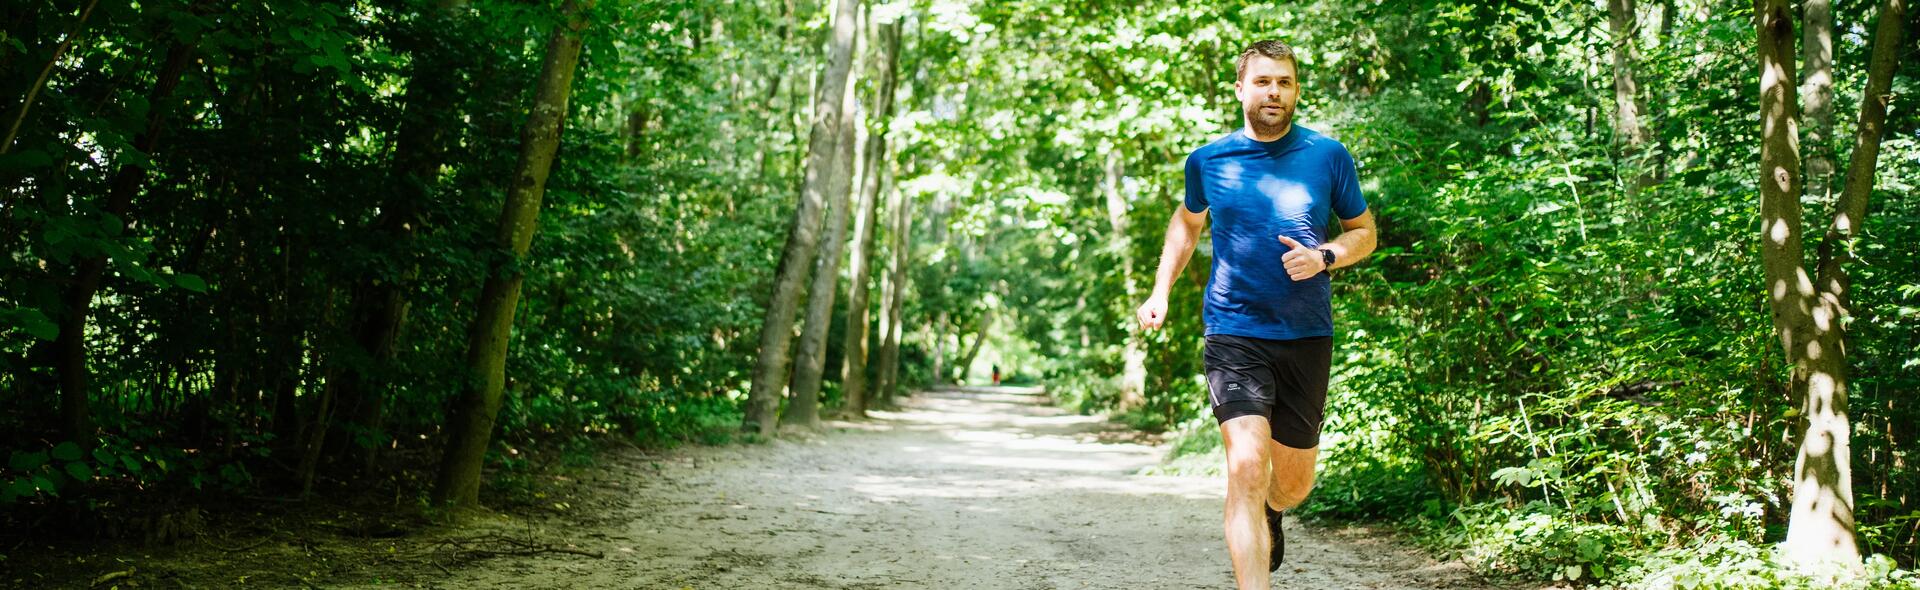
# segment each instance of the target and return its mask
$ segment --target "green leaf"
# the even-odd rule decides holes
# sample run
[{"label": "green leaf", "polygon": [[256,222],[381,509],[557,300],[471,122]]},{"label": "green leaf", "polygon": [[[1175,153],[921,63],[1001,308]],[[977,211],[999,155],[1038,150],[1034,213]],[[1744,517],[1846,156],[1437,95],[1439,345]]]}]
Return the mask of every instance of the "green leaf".
[{"label": "green leaf", "polygon": [[49,166],[52,162],[52,158],[43,151],[31,149],[0,156],[0,170],[15,171],[22,171]]},{"label": "green leaf", "polygon": [[195,275],[187,273],[177,273],[172,276],[176,285],[186,290],[198,293],[204,293],[207,286],[203,279]]},{"label": "green leaf", "polygon": [[45,492],[53,496],[58,496],[58,486],[54,480],[44,476],[36,475],[32,477],[32,484],[35,489]]},{"label": "green leaf", "polygon": [[17,471],[33,471],[48,463],[48,455],[44,452],[25,453],[15,452],[10,458],[9,463],[9,467]]},{"label": "green leaf", "polygon": [[1503,485],[1519,485],[1523,487],[1531,486],[1535,480],[1540,474],[1534,470],[1526,467],[1506,467],[1498,470],[1492,475],[1492,479]]},{"label": "green leaf", "polygon": [[83,454],[79,446],[70,440],[59,444],[52,449],[52,454],[53,458],[63,461],[78,461],[82,459]]},{"label": "green leaf", "polygon": [[59,327],[40,311],[36,309],[18,309],[8,313],[0,313],[0,317],[7,315],[13,316],[10,321],[31,335],[42,340],[54,340],[58,338]]},{"label": "green leaf", "polygon": [[65,465],[66,473],[78,482],[82,482],[92,479],[93,472],[86,463],[79,462],[72,462]]},{"label": "green leaf", "polygon": [[33,481],[29,478],[21,477],[11,479],[7,487],[8,492],[18,497],[30,497],[36,493],[36,489]]}]

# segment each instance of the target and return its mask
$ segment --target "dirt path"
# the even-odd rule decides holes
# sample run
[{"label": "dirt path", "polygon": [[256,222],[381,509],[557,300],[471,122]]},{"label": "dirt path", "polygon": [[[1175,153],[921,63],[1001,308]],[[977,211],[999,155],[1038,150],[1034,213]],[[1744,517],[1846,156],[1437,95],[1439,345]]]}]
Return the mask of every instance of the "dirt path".
[{"label": "dirt path", "polygon": [[[1133,475],[1160,458],[1161,449],[1132,442],[1125,428],[1048,407],[1034,389],[978,388],[924,393],[897,412],[880,412],[868,423],[831,423],[840,433],[768,444],[693,449],[652,457],[633,452],[608,457],[606,486],[623,487],[624,504],[593,526],[567,532],[581,548],[606,552],[604,560],[562,555],[492,559],[453,570],[451,577],[416,583],[431,588],[881,589],[886,588],[1043,589],[1118,588],[1229,588],[1232,580],[1219,527],[1224,482],[1217,478]],[[1381,536],[1357,530],[1323,531],[1289,523],[1289,566],[1276,579],[1276,587],[1331,589],[1487,588],[1459,566],[1435,563]]]}]

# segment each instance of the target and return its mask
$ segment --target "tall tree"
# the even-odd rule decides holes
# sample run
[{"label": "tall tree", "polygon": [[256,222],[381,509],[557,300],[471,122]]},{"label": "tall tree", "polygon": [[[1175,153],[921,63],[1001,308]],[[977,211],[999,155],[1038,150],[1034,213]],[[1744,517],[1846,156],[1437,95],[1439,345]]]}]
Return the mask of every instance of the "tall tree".
[{"label": "tall tree", "polygon": [[775,430],[780,397],[788,384],[794,317],[817,249],[825,219],[830,180],[841,136],[840,118],[850,87],[848,81],[853,59],[857,0],[836,0],[828,64],[815,100],[815,110],[810,134],[804,185],[775,278],[774,288],[761,328],[758,355],[743,419],[743,429],[769,437]]},{"label": "tall tree", "polygon": [[518,159],[501,214],[493,246],[500,252],[491,264],[477,306],[478,314],[470,330],[465,358],[468,378],[449,414],[448,438],[433,494],[434,503],[464,507],[477,505],[481,469],[502,400],[505,378],[505,364],[515,311],[526,272],[519,262],[530,246],[548,178],[566,119],[574,75],[579,61],[588,16],[595,0],[567,0],[561,8],[561,18],[549,35],[530,113],[523,129]]},{"label": "tall tree", "polygon": [[[864,416],[867,407],[868,323],[868,288],[874,237],[879,219],[876,204],[884,183],[890,180],[891,167],[887,165],[887,134],[893,112],[902,22],[896,22],[875,28],[878,45],[882,53],[879,83],[865,158],[863,183],[855,213],[856,224],[849,270],[851,279],[847,304],[848,316],[843,349],[846,363],[842,380],[843,399],[842,414],[856,418]],[[883,311],[889,300],[883,294]]]},{"label": "tall tree", "polygon": [[1845,262],[1864,217],[1877,166],[1878,151],[1905,12],[1903,0],[1882,1],[1853,156],[1826,241],[1837,249],[1823,252],[1812,275],[1805,268],[1801,199],[1802,185],[1797,118],[1800,106],[1795,86],[1793,19],[1786,0],[1763,0],[1757,14],[1761,96],[1762,140],[1760,162],[1762,267],[1776,331],[1789,365],[1789,382],[1804,421],[1795,464],[1791,512],[1784,546],[1790,558],[1802,562],[1857,562],[1859,555],[1855,528],[1851,465],[1846,324],[1851,314]]},{"label": "tall tree", "polygon": [[875,390],[881,400],[890,400],[900,393],[899,380],[900,348],[903,331],[904,299],[908,277],[907,269],[912,249],[911,231],[913,199],[896,185],[889,200],[894,205],[889,209],[893,217],[890,244],[892,251],[891,265],[886,274],[884,299],[885,299],[882,339],[877,370],[878,383]]},{"label": "tall tree", "polygon": [[[838,291],[840,263],[846,252],[847,229],[855,165],[859,159],[858,106],[856,77],[850,74],[838,122],[840,139],[837,143],[833,169],[828,181],[828,219],[825,240],[815,261],[807,308],[795,361],[790,404],[781,422],[806,428],[817,428],[819,424],[818,406],[826,355],[826,344]],[[863,51],[856,45],[856,60]]]},{"label": "tall tree", "polygon": [[[85,333],[94,298],[99,290],[109,260],[105,254],[81,258],[61,299],[61,312],[58,318],[59,333],[53,344],[55,370],[58,375],[62,420],[66,437],[84,446],[90,446],[95,435],[89,410],[89,382],[88,353]],[[131,152],[124,155],[131,161],[135,152],[142,155],[154,153],[169,120],[171,97],[191,64],[198,41],[177,39],[169,44],[147,100],[150,106],[145,126],[134,139]],[[100,223],[106,226],[108,235],[118,233],[124,226],[135,197],[142,189],[148,176],[148,167],[129,162],[119,165],[110,183],[105,201],[99,205]],[[195,4],[195,10],[203,9],[205,4]]]}]

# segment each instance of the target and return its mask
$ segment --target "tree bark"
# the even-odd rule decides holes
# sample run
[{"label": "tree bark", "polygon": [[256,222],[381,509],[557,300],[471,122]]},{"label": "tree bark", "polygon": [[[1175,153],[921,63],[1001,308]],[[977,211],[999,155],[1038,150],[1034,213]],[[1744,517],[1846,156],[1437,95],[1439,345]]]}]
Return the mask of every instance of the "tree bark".
[{"label": "tree bark", "polygon": [[846,252],[847,230],[855,163],[859,160],[857,124],[859,119],[856,93],[857,77],[850,74],[840,114],[836,154],[826,193],[828,218],[825,240],[815,261],[800,341],[796,356],[790,403],[782,419],[783,423],[815,430],[819,425],[819,395],[825,370],[826,344],[838,291],[840,264]]},{"label": "tree bark", "polygon": [[[861,195],[855,213],[856,223],[850,267],[851,283],[849,289],[847,326],[843,347],[846,364],[842,380],[843,398],[842,415],[852,418],[864,417],[866,409],[868,350],[868,289],[875,224],[879,221],[876,202],[883,185],[889,180],[890,167],[886,166],[888,146],[886,136],[892,115],[897,78],[897,68],[901,24],[895,23],[877,28],[883,52],[880,84],[876,96],[877,105],[873,111],[875,125],[869,136]],[[883,310],[887,301],[883,295]]]},{"label": "tree bark", "polygon": [[1613,74],[1615,97],[1615,126],[1616,142],[1622,146],[1622,157],[1631,180],[1628,186],[1628,196],[1633,196],[1656,182],[1656,176],[1646,156],[1651,134],[1643,118],[1645,112],[1634,70],[1638,58],[1636,49],[1639,26],[1634,0],[1608,0],[1609,28],[1612,39]]},{"label": "tree bark", "polygon": [[466,360],[469,376],[449,415],[448,439],[432,499],[435,504],[476,507],[481,469],[502,399],[505,382],[505,365],[514,314],[525,273],[519,263],[530,247],[547,181],[567,116],[569,97],[593,0],[567,0],[561,9],[563,19],[550,34],[529,117],[524,128],[518,162],[501,212],[495,243],[502,256],[493,262],[477,305],[477,314],[468,338]]},{"label": "tree bark", "polygon": [[[62,421],[66,436],[83,447],[92,447],[94,430],[88,406],[89,392],[89,375],[85,332],[92,301],[99,289],[108,261],[105,257],[90,257],[79,261],[71,285],[61,296],[62,313],[58,319],[59,333],[54,342],[56,372],[60,390]],[[165,106],[192,61],[196,45],[176,42],[170,45],[149,98],[150,109],[145,129],[134,139],[133,146],[140,154],[152,154],[159,142],[170,109]],[[123,227],[134,197],[144,183],[148,171],[141,166],[126,164],[119,167],[111,181],[106,201],[101,208],[105,218],[101,221],[117,230]]]},{"label": "tree bark", "polygon": [[[1799,440],[1785,548],[1789,559],[1804,564],[1823,563],[1858,564],[1850,464],[1850,427],[1847,413],[1846,278],[1842,263],[1848,256],[1820,256],[1817,281],[1804,268],[1804,238],[1800,202],[1802,183],[1795,116],[1799,107],[1794,75],[1792,15],[1785,0],[1765,0],[1758,8],[1762,130],[1761,175],[1762,262],[1775,326],[1788,362],[1791,392],[1799,403],[1804,431]],[[1885,1],[1863,106],[1855,157],[1828,240],[1829,244],[1847,242],[1858,230],[1872,182],[1885,110],[1873,106],[1884,105],[1905,10],[1902,0]]]},{"label": "tree bark", "polygon": [[1805,191],[1824,205],[1832,202],[1832,177],[1835,171],[1832,146],[1833,120],[1832,87],[1833,65],[1833,21],[1831,0],[1805,0],[1803,5],[1802,40],[1802,85],[1800,89],[1801,106],[1805,119],[1806,166],[1804,171]]},{"label": "tree bark", "polygon": [[907,280],[907,270],[912,248],[911,232],[912,226],[912,200],[895,184],[891,200],[896,204],[891,211],[894,217],[892,235],[893,257],[888,286],[887,329],[883,334],[879,373],[882,384],[877,390],[881,394],[883,402],[888,405],[900,393],[899,378],[900,344],[904,332],[902,326]]},{"label": "tree bark", "polygon": [[[1129,206],[1121,185],[1124,174],[1123,161],[1118,148],[1110,148],[1107,153],[1103,189],[1111,236],[1108,246],[1119,259],[1122,280],[1126,301],[1136,300],[1138,288],[1135,279],[1135,263],[1128,236],[1130,225],[1127,216]],[[1140,407],[1145,405],[1146,357],[1142,333],[1134,322],[1128,322],[1122,353],[1123,368],[1120,376],[1119,409],[1123,411]]]},{"label": "tree bark", "polygon": [[[888,394],[889,378],[887,371],[889,359],[886,347],[889,336],[893,333],[893,327],[891,313],[893,293],[892,282],[894,278],[890,272],[891,263],[889,258],[882,262],[879,272],[878,332],[874,335],[876,343],[871,364],[874,377],[870,387],[870,393],[864,396],[862,401],[863,409],[878,407],[884,404]],[[890,216],[886,221],[891,225]]]},{"label": "tree bark", "polygon": [[816,104],[809,142],[804,187],[776,274],[774,289],[762,324],[758,356],[742,424],[744,430],[771,437],[775,429],[780,397],[788,384],[793,322],[801,292],[817,250],[829,190],[828,184],[840,139],[839,124],[852,63],[857,0],[837,0],[829,60]]},{"label": "tree bark", "polygon": [[1849,378],[1847,327],[1852,315],[1850,280],[1846,272],[1853,245],[1863,225],[1877,170],[1877,161],[1905,19],[1905,0],[1882,0],[1858,121],[1854,148],[1844,184],[1817,263],[1817,293],[1799,305],[1810,309],[1813,333],[1803,361],[1795,363],[1794,387],[1806,421],[1796,457],[1793,499],[1784,546],[1791,557],[1800,561],[1841,561],[1852,564],[1858,560],[1850,459]]}]

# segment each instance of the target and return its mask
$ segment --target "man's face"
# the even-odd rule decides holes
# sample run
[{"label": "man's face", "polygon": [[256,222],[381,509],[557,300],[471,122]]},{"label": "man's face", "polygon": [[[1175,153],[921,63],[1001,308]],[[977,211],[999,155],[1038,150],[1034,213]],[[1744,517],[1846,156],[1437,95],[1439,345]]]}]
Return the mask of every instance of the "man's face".
[{"label": "man's face", "polygon": [[1299,94],[1295,67],[1291,60],[1281,61],[1256,54],[1249,59],[1243,76],[1235,83],[1236,95],[1241,101],[1247,122],[1256,134],[1263,135],[1279,134],[1291,124]]}]

